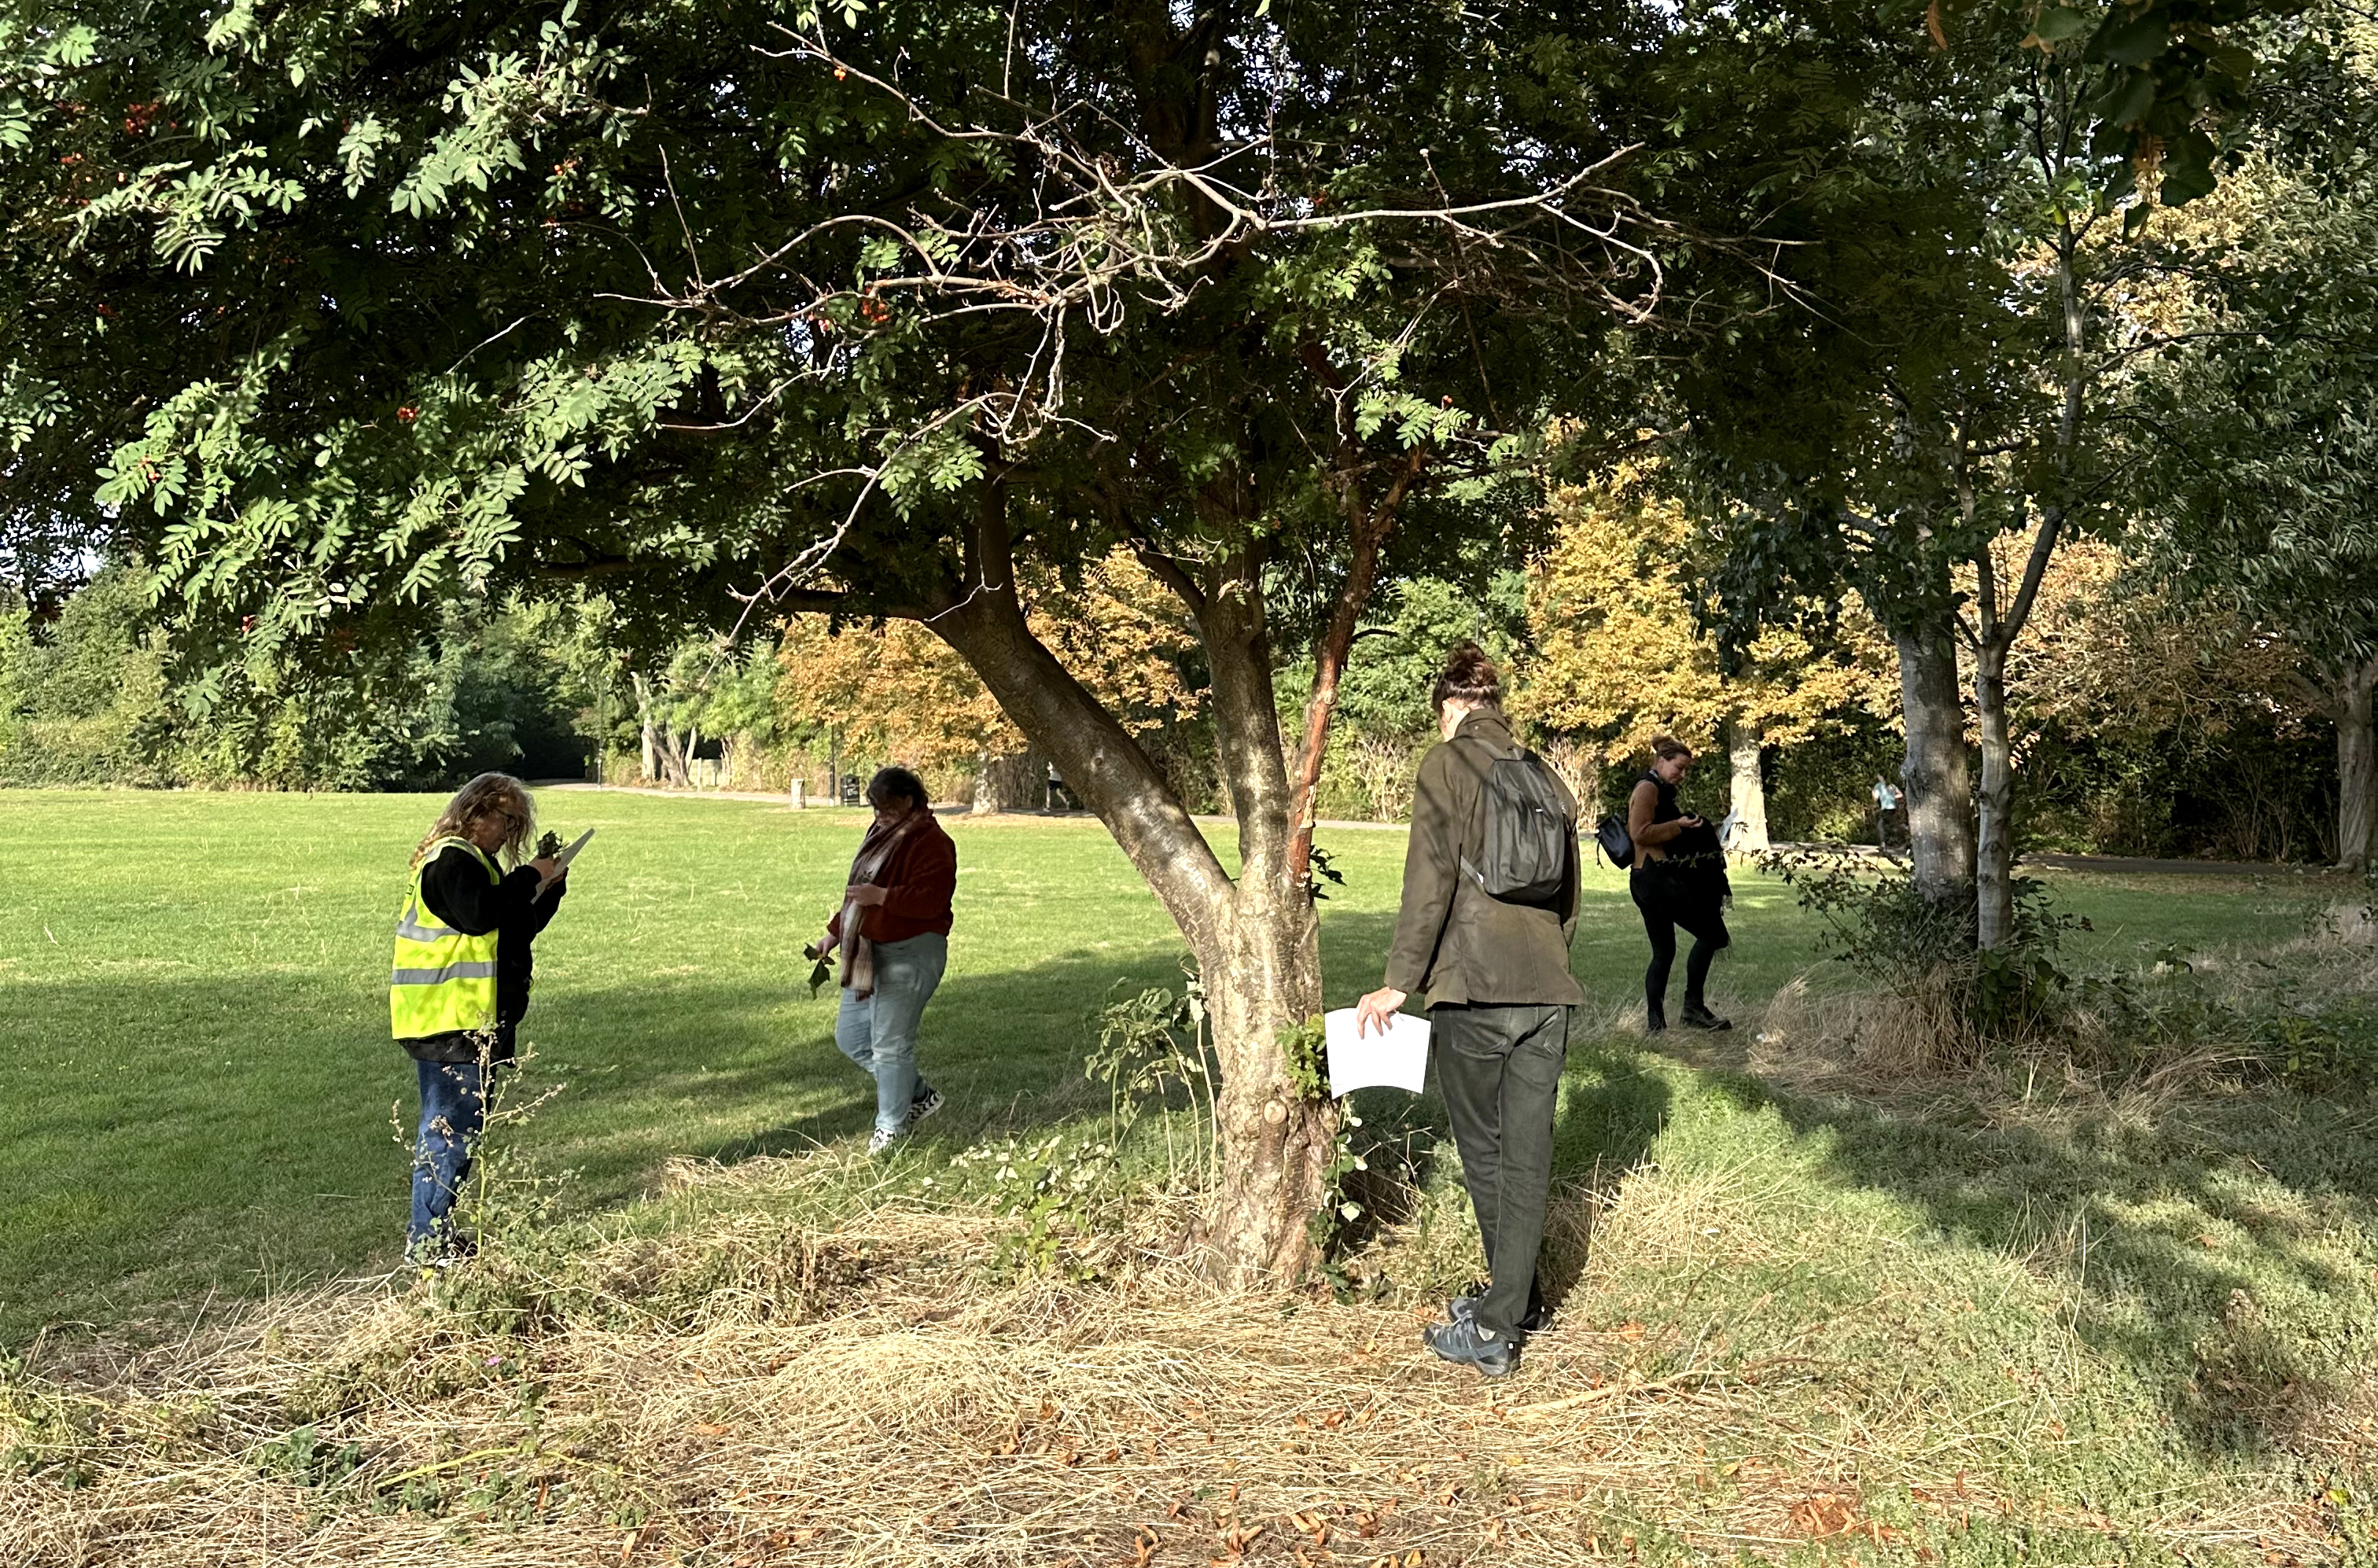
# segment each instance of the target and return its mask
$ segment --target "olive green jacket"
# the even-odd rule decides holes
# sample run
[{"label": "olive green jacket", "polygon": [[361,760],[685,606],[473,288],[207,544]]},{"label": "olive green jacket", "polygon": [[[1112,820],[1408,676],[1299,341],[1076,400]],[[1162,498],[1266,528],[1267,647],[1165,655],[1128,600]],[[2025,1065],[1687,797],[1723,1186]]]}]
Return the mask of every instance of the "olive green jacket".
[{"label": "olive green jacket", "polygon": [[[1492,898],[1460,867],[1465,856],[1475,862],[1483,832],[1480,799],[1493,758],[1490,748],[1507,750],[1513,743],[1507,719],[1495,709],[1483,707],[1465,717],[1453,740],[1430,748],[1419,769],[1399,918],[1386,970],[1386,986],[1410,993],[1425,993],[1430,1007],[1449,1003],[1579,1005],[1585,996],[1569,969],[1568,948],[1579,909],[1579,862],[1574,839],[1563,890],[1554,907],[1529,907]],[[1574,820],[1576,805],[1564,785],[1561,792]]]}]

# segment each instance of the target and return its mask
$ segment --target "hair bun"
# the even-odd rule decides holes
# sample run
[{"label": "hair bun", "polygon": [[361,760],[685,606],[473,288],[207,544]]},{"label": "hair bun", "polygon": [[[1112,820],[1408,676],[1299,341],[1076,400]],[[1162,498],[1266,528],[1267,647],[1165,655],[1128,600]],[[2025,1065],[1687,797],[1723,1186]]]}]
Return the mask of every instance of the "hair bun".
[{"label": "hair bun", "polygon": [[1435,688],[1434,705],[1441,711],[1447,701],[1459,700],[1472,704],[1498,703],[1501,694],[1500,676],[1490,657],[1473,641],[1464,640],[1448,651]]}]

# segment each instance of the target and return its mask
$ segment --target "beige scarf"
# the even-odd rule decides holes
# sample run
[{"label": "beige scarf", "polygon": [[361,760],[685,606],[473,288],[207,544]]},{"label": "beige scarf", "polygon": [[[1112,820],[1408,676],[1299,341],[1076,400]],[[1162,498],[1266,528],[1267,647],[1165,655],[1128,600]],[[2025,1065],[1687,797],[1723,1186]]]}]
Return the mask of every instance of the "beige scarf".
[{"label": "beige scarf", "polygon": [[[874,945],[863,933],[864,908],[852,899],[844,904],[839,920],[839,943],[845,955],[840,985],[861,999],[871,996],[874,988]],[[852,864],[847,882],[852,886],[878,884],[895,851],[927,812],[915,808],[891,827],[871,826]]]}]

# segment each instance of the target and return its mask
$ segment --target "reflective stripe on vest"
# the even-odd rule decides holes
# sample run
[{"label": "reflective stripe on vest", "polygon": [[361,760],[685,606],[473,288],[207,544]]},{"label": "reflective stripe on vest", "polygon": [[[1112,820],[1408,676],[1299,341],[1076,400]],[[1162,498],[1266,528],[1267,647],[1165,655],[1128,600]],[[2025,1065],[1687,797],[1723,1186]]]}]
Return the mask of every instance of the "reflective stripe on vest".
[{"label": "reflective stripe on vest", "polygon": [[462,934],[452,928],[433,923],[422,923],[424,919],[434,920],[424,908],[417,913],[413,903],[409,901],[400,915],[396,933],[399,938],[419,942],[434,942]]},{"label": "reflective stripe on vest", "polygon": [[497,970],[494,961],[481,962],[465,961],[448,964],[439,968],[397,968],[392,970],[391,986],[436,986],[453,979],[493,978]]},{"label": "reflective stripe on vest", "polygon": [[500,884],[502,873],[486,855],[468,840],[450,838],[435,842],[424,855],[397,920],[390,994],[392,1035],[398,1039],[416,1039],[461,1031],[485,1031],[495,1027],[497,932],[473,936],[447,926],[427,910],[421,892],[422,872],[450,845],[464,848],[487,870],[491,884]]}]

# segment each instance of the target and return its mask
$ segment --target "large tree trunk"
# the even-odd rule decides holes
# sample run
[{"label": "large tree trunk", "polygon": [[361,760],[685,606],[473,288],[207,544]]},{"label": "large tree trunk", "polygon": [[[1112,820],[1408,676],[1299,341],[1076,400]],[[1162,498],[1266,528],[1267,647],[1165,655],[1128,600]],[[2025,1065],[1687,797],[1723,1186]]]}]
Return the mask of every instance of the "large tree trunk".
[{"label": "large tree trunk", "polygon": [[1321,990],[1317,931],[1312,902],[1300,889],[1279,895],[1243,882],[1219,952],[1198,953],[1222,1082],[1217,1108],[1225,1156],[1219,1189],[1199,1229],[1215,1279],[1231,1286],[1294,1281],[1315,1261],[1315,1240],[1310,1223],[1327,1198],[1325,1176],[1339,1126],[1333,1103],[1304,1099],[1288,1077],[1280,1032],[1319,1013]]},{"label": "large tree trunk", "polygon": [[1897,636],[1906,748],[1903,777],[1916,887],[1934,902],[1972,897],[1975,870],[1975,836],[1971,800],[1971,784],[1953,628],[1945,621]]},{"label": "large tree trunk", "polygon": [[1280,1031],[1317,1015],[1321,999],[1316,920],[1306,890],[1287,876],[1291,799],[1273,689],[1259,559],[1248,549],[1205,565],[1193,580],[1183,563],[1159,559],[1160,572],[1192,607],[1209,659],[1216,727],[1239,830],[1242,869],[1232,880],[1152,760],[1032,633],[1015,594],[1001,501],[989,497],[970,545],[966,591],[928,622],[975,669],[1007,714],[1104,823],[1189,941],[1205,985],[1222,1083],[1218,1107],[1224,1150],[1222,1182],[1197,1232],[1210,1274],[1226,1284],[1294,1280],[1315,1258],[1309,1221],[1320,1209],[1339,1119],[1331,1102],[1303,1098],[1289,1078]]},{"label": "large tree trunk", "polygon": [[2373,862],[2373,839],[2378,839],[2378,727],[2373,726],[2373,691],[2378,689],[2378,660],[2345,668],[2332,688],[2332,715],[2336,722],[2339,783],[2338,865],[2348,869],[2361,869]]},{"label": "large tree trunk", "polygon": [[1736,820],[1734,841],[1724,847],[1739,853],[1758,854],[1771,847],[1762,772],[1762,740],[1759,728],[1737,716],[1727,723],[1727,737],[1731,772],[1730,804]]},{"label": "large tree trunk", "polygon": [[1303,865],[1311,824],[1294,821],[1297,802],[1284,767],[1260,560],[1250,547],[1214,565],[1192,602],[1211,671],[1214,717],[1238,822],[1242,863],[1226,936],[1219,952],[1198,954],[1215,1016],[1215,1042],[1224,1084],[1220,1108],[1225,1157],[1222,1182],[1204,1229],[1218,1277],[1233,1284],[1296,1278],[1315,1258],[1310,1222],[1327,1199],[1325,1172],[1339,1125],[1334,1103],[1304,1099],[1290,1081],[1279,1033],[1322,1011],[1317,927]]}]

